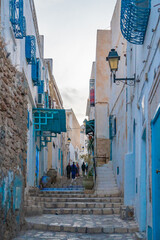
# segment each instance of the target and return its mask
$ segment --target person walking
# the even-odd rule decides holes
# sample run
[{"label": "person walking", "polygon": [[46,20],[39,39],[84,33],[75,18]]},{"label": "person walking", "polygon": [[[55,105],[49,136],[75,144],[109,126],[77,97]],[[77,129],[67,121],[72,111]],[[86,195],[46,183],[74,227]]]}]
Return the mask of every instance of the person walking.
[{"label": "person walking", "polygon": [[71,162],[69,162],[66,168],[67,174],[67,178],[70,179],[71,168],[70,163]]},{"label": "person walking", "polygon": [[77,169],[76,171],[77,168],[74,162],[73,163],[71,167],[72,175],[72,180],[74,180],[76,175],[76,173]]},{"label": "person walking", "polygon": [[79,165],[80,164],[76,163],[77,170],[76,173],[76,177],[80,176],[79,175]]},{"label": "person walking", "polygon": [[83,175],[84,177],[85,173],[85,164],[84,161],[81,167]]}]

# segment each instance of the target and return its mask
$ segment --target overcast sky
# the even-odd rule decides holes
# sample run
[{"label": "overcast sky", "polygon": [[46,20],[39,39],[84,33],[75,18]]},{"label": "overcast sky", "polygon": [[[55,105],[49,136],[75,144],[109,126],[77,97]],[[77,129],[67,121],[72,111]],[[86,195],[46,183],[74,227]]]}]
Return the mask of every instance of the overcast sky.
[{"label": "overcast sky", "polygon": [[45,58],[53,58],[53,73],[63,99],[64,108],[72,108],[74,111],[81,125],[85,117],[87,99],[89,95],[89,82],[92,63],[95,59],[96,43],[96,35],[97,29],[109,29],[110,25],[110,21],[112,16],[116,0],[34,0],[36,8],[37,15],[40,34],[45,36]]}]

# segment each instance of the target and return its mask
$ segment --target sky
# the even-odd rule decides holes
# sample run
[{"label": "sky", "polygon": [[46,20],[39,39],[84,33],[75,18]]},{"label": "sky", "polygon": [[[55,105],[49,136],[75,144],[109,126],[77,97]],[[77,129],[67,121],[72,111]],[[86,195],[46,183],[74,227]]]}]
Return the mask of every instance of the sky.
[{"label": "sky", "polygon": [[35,4],[38,21],[39,31],[41,35],[44,35],[45,42],[44,53],[45,58],[53,58],[53,73],[62,97],[64,106],[67,109],[72,108],[80,124],[82,124],[85,117],[86,111],[87,99],[89,96],[89,81],[91,72],[92,62],[95,61],[96,45],[96,37],[97,29],[109,29],[111,18],[113,13],[116,0],[34,0]]}]

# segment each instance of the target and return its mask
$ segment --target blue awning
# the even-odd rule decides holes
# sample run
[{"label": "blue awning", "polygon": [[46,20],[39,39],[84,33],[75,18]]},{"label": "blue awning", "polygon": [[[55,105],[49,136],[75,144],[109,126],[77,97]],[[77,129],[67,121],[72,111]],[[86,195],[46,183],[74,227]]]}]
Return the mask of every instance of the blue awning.
[{"label": "blue awning", "polygon": [[143,44],[147,27],[148,23],[149,16],[150,14],[150,10],[151,0],[121,0],[121,14],[120,25],[122,34],[127,41],[133,44],[135,44],[139,45]]},{"label": "blue awning", "polygon": [[89,120],[91,121],[86,121],[86,134],[93,134],[94,136],[94,120]]},{"label": "blue awning", "polygon": [[[34,130],[37,132],[44,132],[57,133],[66,132],[66,114],[64,109],[45,109],[35,108],[33,109],[34,125]],[[43,135],[42,133],[41,135]]]}]

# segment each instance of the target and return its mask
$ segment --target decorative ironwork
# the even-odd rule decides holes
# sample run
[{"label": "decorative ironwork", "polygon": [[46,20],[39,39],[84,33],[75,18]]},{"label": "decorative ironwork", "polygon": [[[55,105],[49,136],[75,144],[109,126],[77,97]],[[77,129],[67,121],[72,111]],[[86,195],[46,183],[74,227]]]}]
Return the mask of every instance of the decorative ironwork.
[{"label": "decorative ironwork", "polygon": [[14,33],[15,34],[15,38],[22,39],[26,34],[25,35],[26,31],[26,24],[25,17],[23,15],[23,0],[10,0],[10,20],[12,24]]},{"label": "decorative ironwork", "polygon": [[57,136],[57,132],[59,134],[62,132],[66,132],[66,117],[65,110],[63,109],[46,109],[34,108],[33,111],[33,123],[36,140],[39,136],[40,145],[39,143],[39,150],[47,145],[47,143],[52,141],[52,138]]},{"label": "decorative ironwork", "polygon": [[149,16],[150,14],[150,10],[151,0],[122,0],[121,3],[121,14],[120,25],[122,34],[127,41],[131,43],[139,45],[143,44],[147,27],[148,23]]},{"label": "decorative ironwork", "polygon": [[139,81],[135,79],[135,75],[134,78],[116,78],[115,74],[113,74],[114,82],[115,83],[117,84],[115,85],[120,85],[121,82],[125,84],[130,86],[134,86],[135,85],[135,81],[139,82]]},{"label": "decorative ironwork", "polygon": [[25,47],[26,59],[29,64],[34,64],[36,61],[36,43],[35,36],[31,35],[27,35],[25,39]]},{"label": "decorative ironwork", "polygon": [[36,59],[36,62],[32,64],[32,80],[34,84],[34,86],[40,86],[41,82],[41,64],[40,59]]}]

